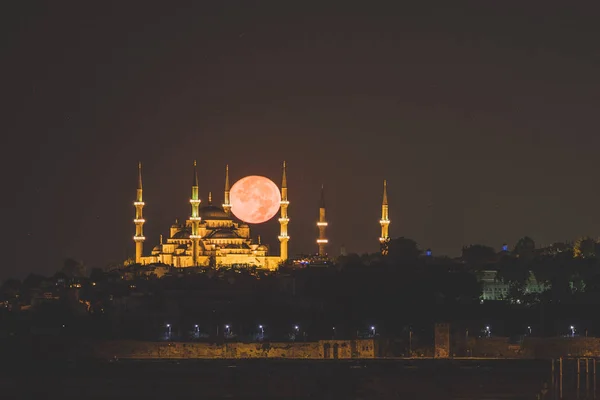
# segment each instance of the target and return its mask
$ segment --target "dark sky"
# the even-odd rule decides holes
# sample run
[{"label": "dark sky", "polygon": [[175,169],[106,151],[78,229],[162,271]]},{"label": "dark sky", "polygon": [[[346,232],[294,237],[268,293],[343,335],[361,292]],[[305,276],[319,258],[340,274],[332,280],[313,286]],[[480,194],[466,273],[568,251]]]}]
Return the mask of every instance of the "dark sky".
[{"label": "dark sky", "polygon": [[[600,234],[598,167],[600,83],[599,10],[578,2],[576,10],[533,1],[525,8],[490,2],[428,4],[427,8],[352,6],[345,2],[332,7],[251,2],[211,1],[183,7],[147,2],[70,2],[18,2],[2,10],[3,77],[2,170],[4,174],[2,240],[4,246],[0,277],[23,276],[30,271],[49,274],[60,268],[65,257],[75,257],[90,266],[101,266],[133,254],[133,219],[137,161],[144,162],[146,250],[150,249],[174,219],[188,216],[192,160],[198,159],[200,187],[204,202],[210,189],[221,203],[225,164],[229,164],[233,181],[250,174],[264,175],[280,183],[280,162],[287,159],[290,207],[290,253],[314,251],[320,184],[325,183],[328,208],[330,253],[337,255],[342,244],[354,252],[377,251],[382,180],[388,178],[392,236],[408,236],[439,254],[457,255],[464,244],[483,243],[497,247],[529,234],[540,244]],[[276,219],[254,229],[278,253]]]}]

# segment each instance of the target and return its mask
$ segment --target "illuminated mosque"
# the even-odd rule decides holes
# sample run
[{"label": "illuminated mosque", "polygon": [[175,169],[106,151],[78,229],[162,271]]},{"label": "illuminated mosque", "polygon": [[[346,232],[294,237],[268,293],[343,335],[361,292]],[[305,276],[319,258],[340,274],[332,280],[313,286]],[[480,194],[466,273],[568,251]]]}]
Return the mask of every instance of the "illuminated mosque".
[{"label": "illuminated mosque", "polygon": [[[182,225],[177,221],[170,227],[169,236],[164,242],[161,234],[158,245],[153,248],[150,255],[143,256],[143,246],[145,239],[143,232],[144,223],[143,212],[144,206],[142,180],[142,165],[138,164],[138,175],[137,194],[135,204],[135,235],[133,239],[135,243],[135,263],[145,265],[160,263],[177,267],[208,266],[222,267],[241,266],[251,266],[261,269],[276,270],[279,264],[288,260],[288,243],[290,239],[288,235],[288,208],[289,204],[287,190],[286,165],[284,161],[282,171],[280,211],[280,233],[278,237],[280,244],[280,256],[270,256],[268,247],[260,242],[260,236],[256,242],[252,240],[249,225],[243,222],[236,222],[232,215],[230,197],[229,170],[227,165],[225,176],[224,201],[222,206],[212,205],[212,196],[209,192],[208,204],[200,206],[198,178],[196,166],[194,161],[193,177],[190,200],[191,215]],[[318,249],[317,256],[327,258],[326,247],[328,243],[325,232],[327,227],[324,190],[322,185],[317,225],[318,235],[316,242]],[[390,239],[388,229],[390,222],[388,213],[387,182],[384,180],[381,216],[379,222],[381,229],[379,240],[382,254],[387,254],[387,245]]]},{"label": "illuminated mosque", "polygon": [[229,171],[226,166],[224,197],[224,201],[221,207],[212,204],[212,195],[208,194],[208,205],[200,206],[198,179],[195,161],[190,201],[191,215],[182,225],[176,221],[170,228],[169,236],[164,242],[161,234],[159,244],[152,249],[151,255],[143,256],[143,246],[145,239],[143,232],[144,219],[142,211],[144,207],[141,162],[138,166],[138,182],[134,222],[136,230],[134,238],[135,246],[135,262],[144,265],[160,263],[180,267],[203,266],[254,266],[261,269],[275,270],[281,262],[287,259],[287,247],[289,239],[287,232],[288,219],[287,210],[289,203],[287,199],[287,190],[286,167],[284,161],[282,175],[280,211],[280,234],[278,238],[280,242],[280,256],[270,256],[266,245],[260,243],[260,237],[257,242],[252,240],[249,227],[245,222],[235,222],[231,214]]}]

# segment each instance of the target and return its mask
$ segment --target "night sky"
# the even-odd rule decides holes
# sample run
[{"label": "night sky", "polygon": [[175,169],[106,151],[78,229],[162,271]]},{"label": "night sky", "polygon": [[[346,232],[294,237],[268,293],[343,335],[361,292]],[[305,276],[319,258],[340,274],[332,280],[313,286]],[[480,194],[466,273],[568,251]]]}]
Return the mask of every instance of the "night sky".
[{"label": "night sky", "polygon": [[[282,160],[288,163],[290,254],[314,251],[320,186],[325,184],[331,255],[338,255],[343,243],[349,252],[377,251],[382,181],[388,179],[392,236],[408,236],[436,254],[458,255],[463,244],[482,243],[499,248],[504,241],[512,246],[521,236],[530,235],[540,245],[600,233],[598,169],[600,88],[599,11],[577,2],[578,11],[534,1],[527,9],[497,4],[440,2],[443,6],[423,8],[352,7],[345,2],[333,7],[251,2],[214,1],[176,9],[172,4],[81,2],[17,2],[2,10],[3,77],[2,160],[2,256],[0,278],[24,276],[31,271],[48,275],[60,269],[66,256],[78,259],[93,268],[134,255],[133,224],[137,161],[144,163],[145,250],[149,252],[174,219],[188,217],[192,162],[198,158],[201,197],[205,203],[210,190],[217,203],[222,203],[225,164],[229,164],[232,182],[248,174],[265,175],[280,184]],[[278,254],[276,218],[253,229]]]}]

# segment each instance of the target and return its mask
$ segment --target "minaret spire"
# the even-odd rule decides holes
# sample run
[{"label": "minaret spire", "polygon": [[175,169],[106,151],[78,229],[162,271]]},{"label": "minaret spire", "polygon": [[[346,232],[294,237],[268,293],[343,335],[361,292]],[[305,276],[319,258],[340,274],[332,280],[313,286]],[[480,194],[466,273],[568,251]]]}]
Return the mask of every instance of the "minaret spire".
[{"label": "minaret spire", "polygon": [[328,224],[326,221],[326,213],[324,191],[324,184],[321,187],[321,192],[319,212],[319,219],[317,223],[319,234],[317,241],[318,247],[318,255],[321,257],[325,257],[327,254],[325,248],[328,242],[326,238],[325,231]]},{"label": "minaret spire", "polygon": [[224,197],[223,210],[228,214],[226,215],[230,215],[231,209],[230,198],[230,194],[229,173],[229,169],[227,164],[226,166],[226,173],[225,180]]},{"label": "minaret spire", "polygon": [[143,189],[142,180],[142,163],[140,162],[138,162],[138,185],[137,189],[141,191]]},{"label": "minaret spire", "polygon": [[194,170],[193,177],[192,187],[198,187],[198,180],[197,169],[197,165],[196,160],[194,160],[193,165],[194,168],[192,169]]},{"label": "minaret spire", "polygon": [[286,167],[286,163],[287,162],[283,161],[283,165],[282,180],[282,189],[287,189],[287,184]]},{"label": "minaret spire", "polygon": [[281,261],[286,261],[288,258],[288,242],[290,238],[287,231],[289,220],[287,211],[289,204],[287,193],[286,163],[284,160],[283,165],[282,176],[281,193],[280,212],[281,212],[279,220],[280,226],[280,234],[278,238],[280,242],[280,253]]},{"label": "minaret spire", "polygon": [[201,220],[199,213],[199,206],[201,202],[198,195],[198,178],[197,173],[196,162],[195,160],[193,164],[194,168],[193,175],[192,191],[190,200],[191,208],[191,214],[190,218],[192,231],[190,235],[190,238],[192,242],[192,260],[193,266],[198,266],[199,246],[199,242],[200,238],[199,231],[199,224]]},{"label": "minaret spire", "polygon": [[142,164],[140,161],[138,164],[138,181],[136,197],[136,201],[134,202],[135,212],[135,217],[134,221],[135,227],[135,231],[134,240],[136,249],[135,260],[136,263],[140,264],[143,252],[143,243],[145,240],[143,233],[143,226],[145,222],[143,215],[143,208],[145,204],[143,201],[142,174]]},{"label": "minaret spire", "polygon": [[387,184],[387,180],[384,180],[383,185],[382,211],[380,222],[381,228],[381,235],[379,239],[381,248],[382,255],[387,255],[387,245],[389,241],[389,225],[390,223],[388,209]]}]

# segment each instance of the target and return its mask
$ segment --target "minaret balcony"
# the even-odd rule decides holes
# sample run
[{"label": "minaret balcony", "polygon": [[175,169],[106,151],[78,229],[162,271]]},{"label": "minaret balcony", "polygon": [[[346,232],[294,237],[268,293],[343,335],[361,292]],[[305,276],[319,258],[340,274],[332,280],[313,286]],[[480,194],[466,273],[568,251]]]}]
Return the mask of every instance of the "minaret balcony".
[{"label": "minaret balcony", "polygon": [[326,239],[317,239],[316,243],[319,244],[327,244],[328,242],[328,240]]},{"label": "minaret balcony", "polygon": [[190,204],[195,205],[199,205],[201,202],[201,200],[199,199],[190,199]]},{"label": "minaret balcony", "polygon": [[201,221],[201,217],[190,217],[189,220],[193,222],[196,221],[200,222]]},{"label": "minaret balcony", "polygon": [[381,225],[388,225],[390,224],[390,220],[388,219],[382,219],[379,221]]},{"label": "minaret balcony", "polygon": [[134,236],[133,239],[135,242],[141,242],[145,241],[145,237],[143,236]]},{"label": "minaret balcony", "polygon": [[145,223],[145,219],[141,218],[137,219],[135,219],[132,221],[136,224],[141,224]]},{"label": "minaret balcony", "polygon": [[285,200],[281,200],[280,203],[280,205],[289,205],[289,201]]},{"label": "minaret balcony", "polygon": [[290,239],[290,236],[286,235],[279,235],[278,237],[279,241],[286,241]]},{"label": "minaret balcony", "polygon": [[285,217],[287,218],[279,218],[278,222],[279,221],[281,223],[287,223],[289,222],[289,218]]},{"label": "minaret balcony", "polygon": [[326,222],[317,222],[317,226],[321,227],[322,226],[328,226],[328,223]]},{"label": "minaret balcony", "polygon": [[201,239],[201,235],[190,235],[189,238],[193,240],[197,239]]},{"label": "minaret balcony", "polygon": [[134,204],[134,206],[139,207],[137,206],[142,206],[142,207],[146,204],[142,201],[136,201],[132,204]]},{"label": "minaret balcony", "polygon": [[380,237],[379,240],[381,243],[387,242],[389,238],[387,237]]},{"label": "minaret balcony", "polygon": [[222,206],[224,209],[227,208],[231,208],[231,204],[225,203],[223,203]]}]

